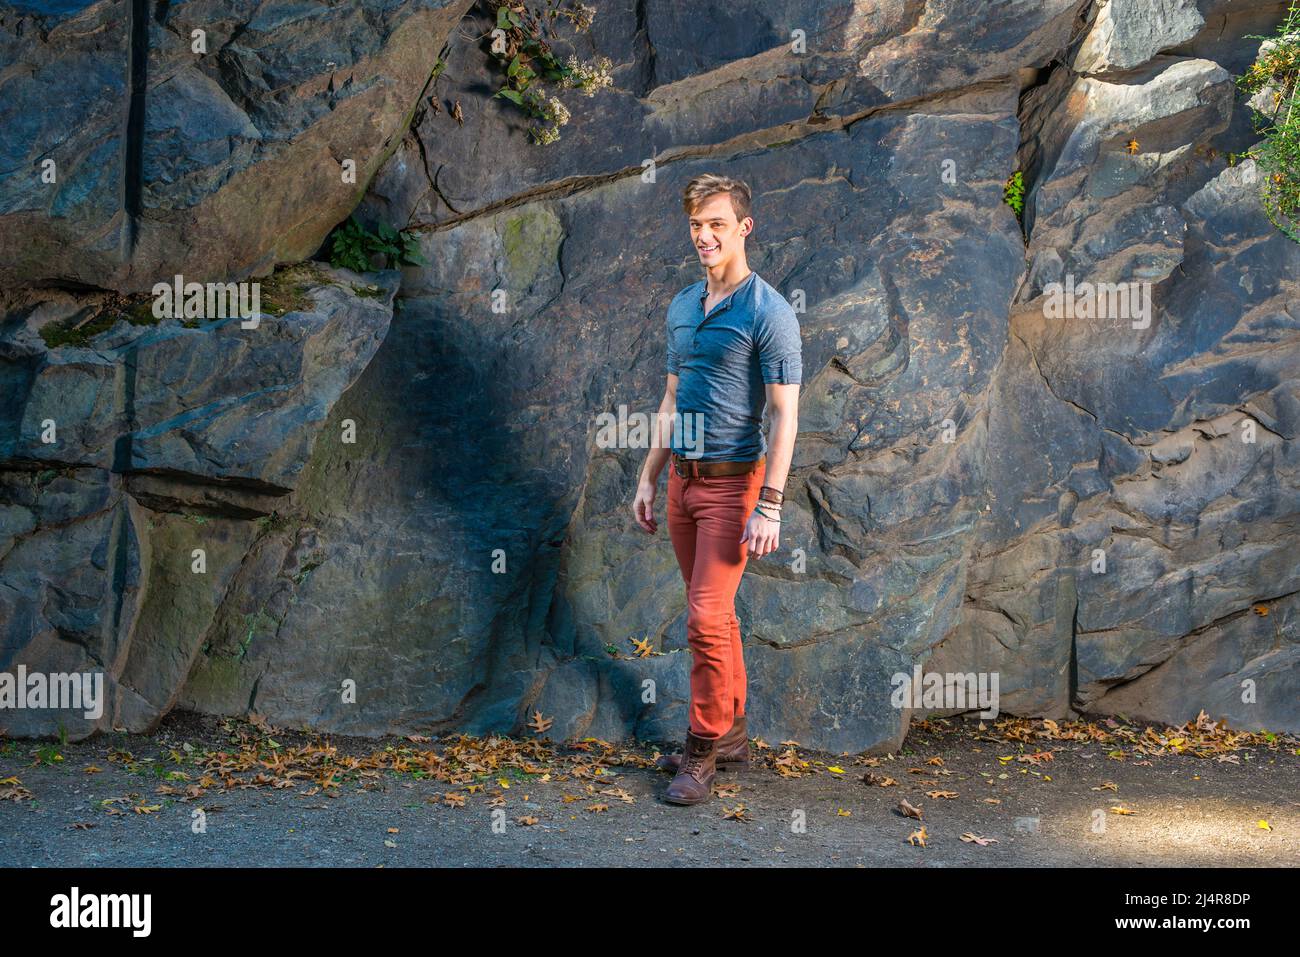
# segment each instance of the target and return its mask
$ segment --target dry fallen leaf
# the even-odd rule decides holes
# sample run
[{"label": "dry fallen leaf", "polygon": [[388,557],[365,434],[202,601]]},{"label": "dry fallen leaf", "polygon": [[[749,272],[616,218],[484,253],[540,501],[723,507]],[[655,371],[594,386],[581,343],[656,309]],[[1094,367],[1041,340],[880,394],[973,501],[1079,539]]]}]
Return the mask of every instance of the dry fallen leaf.
[{"label": "dry fallen leaf", "polygon": [[862,781],[868,786],[887,787],[897,785],[897,781],[890,776],[869,771],[864,774]]},{"label": "dry fallen leaf", "polygon": [[997,839],[982,837],[971,832],[967,832],[962,834],[960,839],[964,842],[977,844],[979,846],[989,846],[987,845],[998,843]]},{"label": "dry fallen leaf", "polygon": [[897,809],[903,816],[916,819],[921,821],[923,813],[922,809],[913,805],[905,799],[900,799]]},{"label": "dry fallen leaf", "polygon": [[519,825],[526,826],[532,826],[539,823],[539,819],[531,816],[524,815],[517,818],[516,821]]},{"label": "dry fallen leaf", "polygon": [[551,728],[554,719],[544,717],[540,711],[535,710],[528,724],[530,729],[539,734],[547,731]]},{"label": "dry fallen leaf", "polygon": [[907,839],[908,843],[915,846],[925,847],[927,834],[924,826],[921,826],[918,830],[914,831]]},{"label": "dry fallen leaf", "polygon": [[942,790],[934,790],[926,792],[927,797],[934,799],[954,799],[958,797],[958,792]]},{"label": "dry fallen leaf", "polygon": [[1122,806],[1114,806],[1110,808],[1111,812],[1118,815],[1135,815],[1137,812]]},{"label": "dry fallen leaf", "polygon": [[743,804],[739,804],[734,808],[730,809],[724,808],[724,820],[729,820],[748,821],[751,819],[746,816],[746,809]]}]

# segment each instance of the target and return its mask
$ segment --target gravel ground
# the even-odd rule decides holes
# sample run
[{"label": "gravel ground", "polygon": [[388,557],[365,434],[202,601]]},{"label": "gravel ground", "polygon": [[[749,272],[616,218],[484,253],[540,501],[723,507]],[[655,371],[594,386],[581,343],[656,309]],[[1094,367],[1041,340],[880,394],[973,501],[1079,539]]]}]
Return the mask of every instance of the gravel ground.
[{"label": "gravel ground", "polygon": [[[443,795],[460,787],[392,769],[324,791],[307,780],[286,787],[210,788],[191,800],[161,773],[180,766],[193,782],[202,771],[167,758],[172,749],[187,755],[232,748],[231,724],[183,713],[169,717],[153,735],[111,734],[72,744],[10,740],[0,744],[0,853],[6,866],[547,866],[551,865],[956,866],[1295,866],[1300,864],[1300,759],[1294,739],[1211,757],[1175,754],[1109,756],[1114,745],[1054,739],[1025,746],[993,739],[968,721],[931,722],[911,732],[904,751],[866,768],[853,757],[798,751],[814,773],[786,778],[769,764],[744,773],[718,775],[729,792],[689,809],[667,805],[658,798],[670,776],[651,767],[608,767],[596,781],[571,778],[559,764],[549,780],[516,772],[481,776],[482,786],[456,808]],[[362,755],[393,747],[442,749],[444,742],[328,738],[342,753]],[[907,843],[919,823],[897,812],[901,798],[922,809],[926,847]],[[320,739],[272,731],[283,749]],[[898,782],[884,787],[864,784],[867,770]],[[1035,765],[1019,758],[1043,750],[1053,754]],[[196,833],[193,814],[202,807],[207,828]],[[984,845],[960,840],[964,833],[995,841]],[[631,800],[592,792],[620,788]],[[657,753],[648,745],[634,752],[643,759]],[[742,820],[726,815],[743,804]]]}]

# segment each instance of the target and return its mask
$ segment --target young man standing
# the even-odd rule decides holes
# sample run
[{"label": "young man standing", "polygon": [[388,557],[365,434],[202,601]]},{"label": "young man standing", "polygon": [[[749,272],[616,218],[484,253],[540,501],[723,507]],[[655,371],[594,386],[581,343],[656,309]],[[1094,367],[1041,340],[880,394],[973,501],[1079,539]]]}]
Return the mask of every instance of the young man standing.
[{"label": "young man standing", "polygon": [[[667,510],[669,533],[687,590],[687,630],[691,655],[689,724],[685,753],[660,759],[660,766],[676,773],[664,796],[672,804],[696,804],[709,798],[716,766],[748,767],[749,747],[745,716],[746,677],[734,600],[748,556],[763,557],[778,548],[781,504],[797,431],[798,390],[801,379],[801,339],[795,311],[780,293],[747,267],[745,238],[753,229],[750,187],[740,181],[708,173],[690,180],[683,197],[693,243],[706,277],[677,293],[667,311],[667,384],[658,419],[659,436],[642,469],[633,508],[636,521],[650,535],[658,531],[653,509],[659,473],[671,457]],[[702,429],[688,445],[681,422],[701,421]],[[765,405],[771,420],[770,450],[760,429]]]}]

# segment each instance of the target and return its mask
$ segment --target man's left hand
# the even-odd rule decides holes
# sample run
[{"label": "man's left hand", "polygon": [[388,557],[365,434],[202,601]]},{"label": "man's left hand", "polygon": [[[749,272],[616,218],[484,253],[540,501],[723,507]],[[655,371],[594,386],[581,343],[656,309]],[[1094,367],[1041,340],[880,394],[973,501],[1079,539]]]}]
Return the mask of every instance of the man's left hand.
[{"label": "man's left hand", "polygon": [[761,557],[777,549],[779,542],[779,535],[780,523],[766,518],[756,513],[751,513],[746,525],[745,531],[740,541],[749,543],[748,549],[750,557]]}]

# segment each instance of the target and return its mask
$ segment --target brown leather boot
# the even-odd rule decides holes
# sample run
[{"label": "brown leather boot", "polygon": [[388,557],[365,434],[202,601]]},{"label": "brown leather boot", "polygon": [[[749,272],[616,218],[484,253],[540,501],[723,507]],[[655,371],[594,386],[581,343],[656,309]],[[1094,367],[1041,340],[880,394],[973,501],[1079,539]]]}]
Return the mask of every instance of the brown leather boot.
[{"label": "brown leather boot", "polygon": [[688,731],[685,751],[681,767],[665,792],[665,801],[680,805],[691,805],[703,802],[710,797],[712,784],[715,776],[715,764],[717,752],[717,739],[702,738]]},{"label": "brown leather boot", "polygon": [[[734,719],[732,728],[717,740],[716,767],[720,770],[747,771],[750,766],[750,755],[745,715],[739,715]],[[676,774],[680,767],[682,754],[662,755],[656,759],[656,766]]]}]

